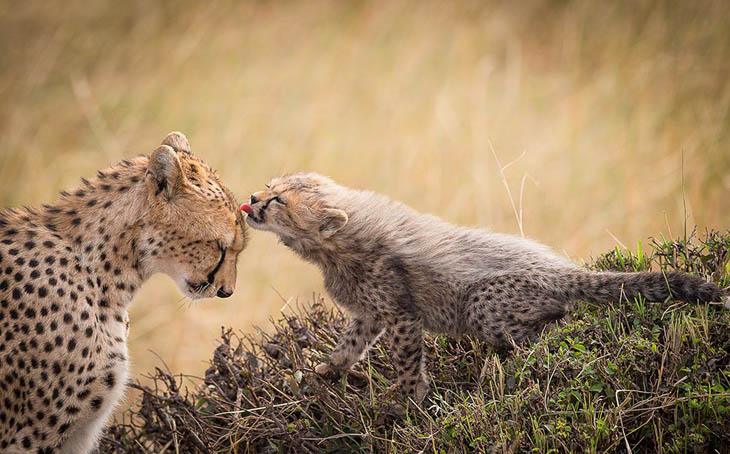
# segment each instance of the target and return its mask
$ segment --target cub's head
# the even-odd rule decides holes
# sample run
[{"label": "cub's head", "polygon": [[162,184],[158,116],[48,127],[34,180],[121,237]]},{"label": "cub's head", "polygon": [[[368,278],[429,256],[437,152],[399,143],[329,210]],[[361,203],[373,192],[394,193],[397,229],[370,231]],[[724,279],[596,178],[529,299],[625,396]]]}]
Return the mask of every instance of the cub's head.
[{"label": "cub's head", "polygon": [[332,180],[317,174],[292,174],[273,179],[264,190],[254,193],[250,199],[250,203],[241,206],[241,210],[247,213],[246,221],[251,227],[276,233],[284,244],[298,251],[326,247],[327,243],[348,223],[348,217],[345,211],[336,208],[331,204],[332,196],[337,193],[338,187]]},{"label": "cub's head", "polygon": [[193,299],[211,297],[228,297],[234,292],[236,281],[236,259],[247,243],[243,217],[231,193],[222,183],[215,172],[202,161],[191,154],[189,143],[183,134],[174,132],[169,134],[150,156],[144,175],[144,182],[147,201],[142,230],[137,247],[142,257],[141,261],[145,268],[153,272],[163,272],[173,278],[181,292]]}]

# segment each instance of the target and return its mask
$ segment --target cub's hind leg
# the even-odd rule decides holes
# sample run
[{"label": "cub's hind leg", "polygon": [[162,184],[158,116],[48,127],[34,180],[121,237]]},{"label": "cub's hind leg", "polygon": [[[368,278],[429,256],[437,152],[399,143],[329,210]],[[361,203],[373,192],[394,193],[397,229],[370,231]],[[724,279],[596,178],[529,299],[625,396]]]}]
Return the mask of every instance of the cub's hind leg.
[{"label": "cub's hind leg", "polygon": [[568,312],[569,302],[556,300],[543,283],[520,275],[506,275],[483,280],[472,287],[467,294],[465,304],[465,313],[467,329],[473,334],[498,349],[510,349],[513,341],[519,343],[525,340],[535,340],[541,331],[546,325],[563,317]]},{"label": "cub's hind leg", "polygon": [[321,363],[315,367],[315,371],[320,374],[325,374],[331,371],[333,368],[339,371],[347,370],[362,357],[366,350],[373,345],[384,331],[385,327],[371,318],[355,317],[350,323],[345,332],[340,338],[337,345],[331,354],[329,363]]}]

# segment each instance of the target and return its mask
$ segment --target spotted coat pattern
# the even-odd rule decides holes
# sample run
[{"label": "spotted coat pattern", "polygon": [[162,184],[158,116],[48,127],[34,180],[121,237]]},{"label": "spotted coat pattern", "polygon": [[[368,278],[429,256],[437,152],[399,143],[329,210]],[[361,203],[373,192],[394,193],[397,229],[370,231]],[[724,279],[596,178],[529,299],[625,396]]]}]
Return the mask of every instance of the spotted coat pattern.
[{"label": "spotted coat pattern", "polygon": [[235,257],[245,244],[244,222],[230,193],[210,168],[192,155],[184,135],[172,132],[151,156],[140,156],[99,172],[93,180],[84,180],[80,188],[63,194],[57,202],[37,208],[8,209],[0,211],[0,453],[91,453],[98,436],[124,390],[128,377],[128,353],[126,344],[129,322],[127,308],[138,289],[151,274],[162,271],[172,276],[190,298],[229,295],[235,283]]}]

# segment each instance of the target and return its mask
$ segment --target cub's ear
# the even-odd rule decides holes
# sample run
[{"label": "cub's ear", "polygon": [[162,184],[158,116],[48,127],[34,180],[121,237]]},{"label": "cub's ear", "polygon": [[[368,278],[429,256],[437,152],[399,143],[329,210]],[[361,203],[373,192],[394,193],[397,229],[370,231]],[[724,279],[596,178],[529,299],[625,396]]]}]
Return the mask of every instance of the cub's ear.
[{"label": "cub's ear", "polygon": [[146,182],[149,189],[155,196],[164,196],[168,201],[172,198],[183,183],[184,178],[181,164],[175,151],[169,145],[160,145],[154,150],[149,159],[149,163],[146,173]]},{"label": "cub's ear", "polygon": [[177,131],[173,131],[168,134],[162,141],[161,145],[166,145],[170,147],[177,152],[183,152],[191,155],[191,148],[189,143],[185,135]]},{"label": "cub's ear", "polygon": [[324,239],[329,238],[343,228],[348,223],[348,216],[345,211],[337,209],[328,208],[324,210],[324,214],[322,222],[320,226],[320,232]]}]

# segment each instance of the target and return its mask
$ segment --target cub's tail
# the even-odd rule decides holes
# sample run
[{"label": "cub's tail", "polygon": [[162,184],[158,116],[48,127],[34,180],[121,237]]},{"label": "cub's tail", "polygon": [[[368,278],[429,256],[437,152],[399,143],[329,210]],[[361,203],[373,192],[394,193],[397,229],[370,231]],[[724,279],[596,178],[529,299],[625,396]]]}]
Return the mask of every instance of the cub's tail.
[{"label": "cub's tail", "polygon": [[616,301],[622,298],[632,299],[637,298],[639,294],[648,301],[659,302],[664,301],[667,297],[692,303],[723,302],[728,305],[722,290],[718,286],[699,277],[676,271],[662,272],[596,272],[580,271],[569,275],[568,292],[573,298],[594,301]]}]

